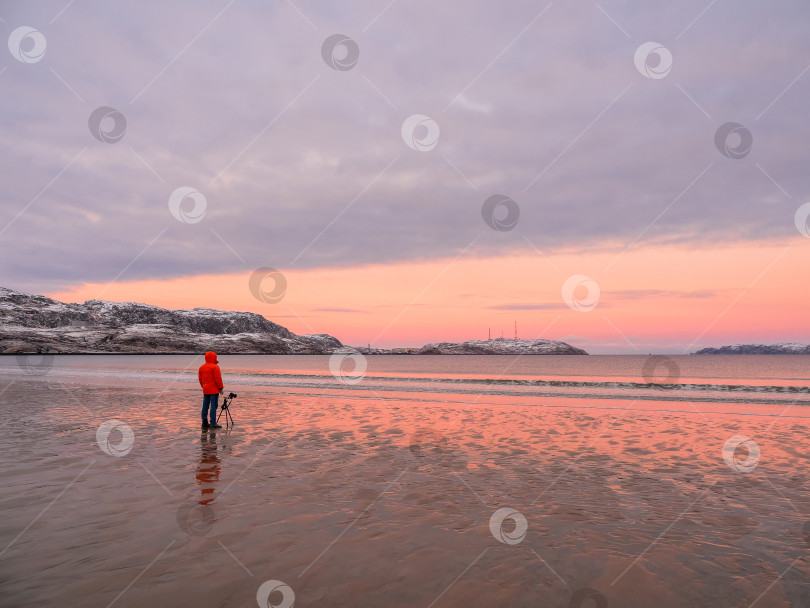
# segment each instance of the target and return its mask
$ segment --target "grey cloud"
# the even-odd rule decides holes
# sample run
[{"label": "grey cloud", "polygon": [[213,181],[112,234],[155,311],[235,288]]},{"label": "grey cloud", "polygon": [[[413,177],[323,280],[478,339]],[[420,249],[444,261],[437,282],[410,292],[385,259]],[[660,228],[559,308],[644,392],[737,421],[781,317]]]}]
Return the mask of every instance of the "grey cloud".
[{"label": "grey cloud", "polygon": [[325,307],[323,308],[319,308],[313,309],[317,312],[324,312],[345,313],[361,313],[365,311],[355,309],[336,307]]},{"label": "grey cloud", "polygon": [[[42,62],[24,65],[5,53],[0,123],[4,191],[0,211],[0,244],[15,255],[2,257],[0,272],[8,286],[44,291],[79,282],[111,280],[134,260],[123,280],[273,268],[337,266],[455,256],[477,238],[469,257],[529,250],[524,235],[547,253],[558,248],[589,250],[606,243],[716,243],[793,237],[796,202],[810,186],[804,162],[810,152],[810,125],[803,119],[810,92],[810,74],[783,92],[806,66],[810,43],[805,34],[810,8],[804,3],[714,5],[683,34],[684,28],[706,7],[703,1],[640,6],[616,0],[600,3],[630,36],[630,40],[591,3],[556,3],[515,40],[544,6],[529,1],[509,2],[395,2],[364,32],[387,3],[356,1],[342,4],[339,11],[314,1],[296,3],[318,31],[286,4],[235,3],[217,18],[223,3],[74,3],[52,24],[63,3],[5,2],[3,35],[22,24],[41,29],[49,45]],[[671,73],[663,80],[644,79],[632,64],[636,47],[650,39],[669,46],[675,59]],[[408,149],[398,134],[404,118],[416,112],[432,116],[442,131],[437,147],[428,153]],[[324,37],[337,31],[356,38],[361,51],[357,67],[344,73],[328,68],[319,55]],[[194,186],[207,197],[208,211],[200,223],[185,226],[168,214],[167,197],[178,186]],[[516,230],[495,233],[481,221],[481,203],[495,192],[512,197],[522,210]],[[753,151],[743,160],[727,160],[714,147],[714,130],[727,121],[739,121],[753,133]],[[127,117],[127,133],[116,145],[93,139],[86,124],[91,112],[100,105],[114,106]],[[60,177],[56,177],[85,146],[87,150]],[[487,70],[486,66],[512,42],[510,48]],[[788,200],[765,172],[794,198]],[[212,227],[237,255],[212,234]]]},{"label": "grey cloud", "polygon": [[702,290],[684,291],[670,290],[640,289],[638,290],[621,290],[604,292],[605,298],[613,298],[625,300],[655,298],[673,298],[702,299],[715,297],[717,293],[711,290]]},{"label": "grey cloud", "polygon": [[543,303],[541,304],[507,304],[490,306],[489,308],[495,310],[517,311],[526,310],[560,310],[569,308],[565,304],[549,303]]}]

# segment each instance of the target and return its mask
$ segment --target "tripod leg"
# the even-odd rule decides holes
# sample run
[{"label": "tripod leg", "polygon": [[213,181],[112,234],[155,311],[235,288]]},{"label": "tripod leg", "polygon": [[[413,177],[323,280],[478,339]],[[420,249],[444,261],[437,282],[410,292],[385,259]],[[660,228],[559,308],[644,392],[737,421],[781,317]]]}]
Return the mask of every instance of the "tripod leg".
[{"label": "tripod leg", "polygon": [[[217,418],[217,422],[218,424],[220,418],[221,418],[223,412],[227,413],[228,415],[228,398],[224,399],[223,404],[220,410],[219,414]],[[227,414],[226,416],[226,425],[227,423]]]}]

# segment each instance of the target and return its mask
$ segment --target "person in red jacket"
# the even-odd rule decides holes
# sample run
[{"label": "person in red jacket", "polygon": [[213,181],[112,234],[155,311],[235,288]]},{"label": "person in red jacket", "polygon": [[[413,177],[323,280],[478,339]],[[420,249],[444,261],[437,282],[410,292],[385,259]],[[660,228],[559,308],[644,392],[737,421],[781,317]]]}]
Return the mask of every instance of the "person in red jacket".
[{"label": "person in red jacket", "polygon": [[[218,405],[218,396],[223,393],[224,387],[218,362],[216,353],[212,351],[205,352],[205,363],[198,369],[198,378],[204,394],[203,399],[202,414],[202,426],[203,430],[210,428],[216,429],[222,427],[216,423],[216,412]],[[207,415],[210,415],[210,424],[207,420]]]}]

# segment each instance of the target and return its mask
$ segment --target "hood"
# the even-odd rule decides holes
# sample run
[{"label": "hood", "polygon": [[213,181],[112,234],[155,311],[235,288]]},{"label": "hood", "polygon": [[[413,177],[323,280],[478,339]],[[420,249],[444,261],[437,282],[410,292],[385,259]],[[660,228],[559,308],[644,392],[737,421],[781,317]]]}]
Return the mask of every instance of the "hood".
[{"label": "hood", "polygon": [[205,362],[208,363],[212,363],[217,364],[218,362],[216,353],[212,351],[209,351],[205,353]]}]

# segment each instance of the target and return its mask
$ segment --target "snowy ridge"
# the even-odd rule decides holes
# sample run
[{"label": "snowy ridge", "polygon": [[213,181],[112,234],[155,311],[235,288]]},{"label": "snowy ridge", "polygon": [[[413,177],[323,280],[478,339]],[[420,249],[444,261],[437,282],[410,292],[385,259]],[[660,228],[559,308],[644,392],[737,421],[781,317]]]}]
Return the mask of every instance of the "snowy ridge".
[{"label": "snowy ridge", "polygon": [[694,354],[753,354],[757,355],[766,354],[810,354],[810,345],[792,342],[768,344],[741,344],[729,345],[716,348],[704,348],[699,350]]},{"label": "snowy ridge", "polygon": [[586,351],[572,346],[564,342],[542,339],[527,340],[517,339],[496,338],[489,340],[472,340],[461,343],[435,343],[426,345],[419,350],[419,354],[484,354],[507,355],[534,354],[553,355],[588,355]]},{"label": "snowy ridge", "polygon": [[545,355],[588,355],[586,351],[572,346],[564,342],[544,339],[527,340],[498,338],[487,340],[471,340],[460,343],[443,342],[428,344],[420,348],[399,348],[389,349],[358,347],[354,349],[363,354],[392,354],[451,355],[455,354],[506,355],[540,354]]},{"label": "snowy ridge", "polygon": [[196,308],[192,310],[170,310],[150,305],[131,302],[118,303],[92,299],[81,304],[64,303],[43,296],[28,294],[0,287],[0,353],[34,352],[95,353],[194,353],[210,349],[223,353],[302,354],[330,354],[343,346],[336,338],[325,334],[299,336],[255,313]]}]

